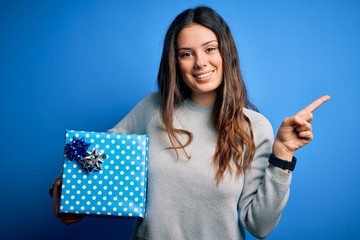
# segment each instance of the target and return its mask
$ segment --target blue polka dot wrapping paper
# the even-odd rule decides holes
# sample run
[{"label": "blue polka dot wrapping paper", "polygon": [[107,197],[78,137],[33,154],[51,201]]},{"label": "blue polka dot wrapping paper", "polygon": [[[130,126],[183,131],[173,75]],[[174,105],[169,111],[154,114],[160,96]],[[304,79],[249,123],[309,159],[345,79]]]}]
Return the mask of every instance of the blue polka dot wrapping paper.
[{"label": "blue polka dot wrapping paper", "polygon": [[61,194],[60,201],[60,213],[67,213],[131,217],[144,217],[146,204],[147,169],[148,157],[148,147],[149,139],[147,134],[121,134],[102,132],[97,132],[66,130]]}]

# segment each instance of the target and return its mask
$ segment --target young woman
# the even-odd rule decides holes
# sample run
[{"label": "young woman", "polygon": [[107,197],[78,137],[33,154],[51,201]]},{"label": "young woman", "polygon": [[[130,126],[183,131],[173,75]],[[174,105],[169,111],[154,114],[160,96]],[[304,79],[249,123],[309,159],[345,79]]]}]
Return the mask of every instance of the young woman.
[{"label": "young woman", "polygon": [[[272,127],[267,119],[256,111],[255,107],[248,101],[246,88],[241,75],[237,51],[233,37],[227,24],[215,11],[207,7],[198,7],[186,10],[177,16],[167,31],[158,76],[158,92],[150,94],[137,105],[131,112],[110,131],[118,133],[147,133],[150,137],[146,218],[137,222],[134,233],[134,239],[244,239],[244,227],[255,237],[264,238],[276,227],[288,199],[291,179],[291,172],[296,162],[294,155],[295,151],[313,139],[311,126],[312,112],[330,97],[323,96],[293,116],[285,119],[281,125],[275,139]],[[53,189],[55,212],[64,223],[74,223],[82,218],[77,215],[58,215],[61,179],[58,179]]]}]

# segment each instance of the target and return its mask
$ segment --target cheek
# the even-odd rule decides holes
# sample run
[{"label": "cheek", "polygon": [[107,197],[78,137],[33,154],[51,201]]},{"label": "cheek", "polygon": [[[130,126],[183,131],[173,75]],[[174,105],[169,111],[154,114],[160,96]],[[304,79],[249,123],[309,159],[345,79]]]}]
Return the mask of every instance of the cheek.
[{"label": "cheek", "polygon": [[180,72],[181,75],[184,76],[190,74],[191,74],[192,68],[191,64],[187,62],[186,63],[182,62],[183,63],[178,63],[178,68]]},{"label": "cheek", "polygon": [[222,68],[222,61],[223,63],[221,55],[219,54],[217,55],[213,58],[213,64],[219,67],[220,68]]}]

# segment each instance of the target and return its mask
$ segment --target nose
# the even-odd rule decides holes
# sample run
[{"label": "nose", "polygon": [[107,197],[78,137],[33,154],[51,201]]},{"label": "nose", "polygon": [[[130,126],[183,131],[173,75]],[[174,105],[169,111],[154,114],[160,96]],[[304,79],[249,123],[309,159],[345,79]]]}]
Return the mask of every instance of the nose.
[{"label": "nose", "polygon": [[194,65],[194,69],[201,69],[203,67],[207,66],[207,56],[203,54],[199,53],[200,54],[196,54],[195,62]]}]

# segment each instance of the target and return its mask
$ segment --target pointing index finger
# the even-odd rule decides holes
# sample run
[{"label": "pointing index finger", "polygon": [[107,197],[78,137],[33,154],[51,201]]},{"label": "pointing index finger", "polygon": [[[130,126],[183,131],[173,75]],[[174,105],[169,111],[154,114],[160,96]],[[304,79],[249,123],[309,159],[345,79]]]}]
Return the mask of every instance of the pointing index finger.
[{"label": "pointing index finger", "polygon": [[313,112],[315,110],[321,105],[330,99],[330,96],[326,95],[324,96],[323,96],[319,98],[310,104],[299,112],[297,113],[300,114],[306,113],[310,112]]}]

